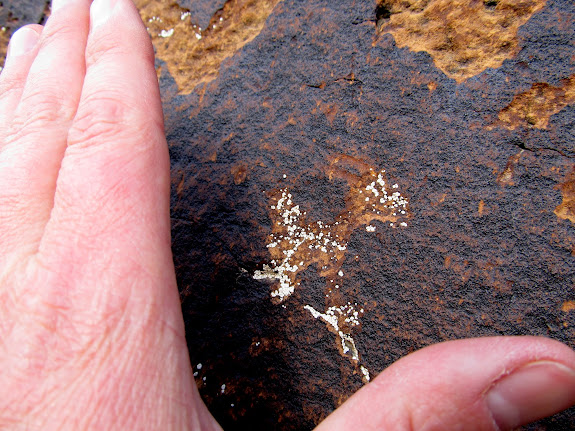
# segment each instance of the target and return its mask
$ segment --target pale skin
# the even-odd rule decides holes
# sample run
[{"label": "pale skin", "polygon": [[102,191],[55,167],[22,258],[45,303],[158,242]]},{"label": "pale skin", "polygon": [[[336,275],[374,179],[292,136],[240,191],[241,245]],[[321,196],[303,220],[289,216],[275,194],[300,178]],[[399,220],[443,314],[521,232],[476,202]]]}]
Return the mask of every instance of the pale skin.
[{"label": "pale skin", "polygon": [[[0,81],[0,430],[216,430],[221,429],[200,399],[190,366],[170,247],[169,192],[169,162],[151,42],[131,0],[54,0],[48,24],[27,26],[14,34]],[[432,346],[405,357],[381,373],[318,426],[320,430],[386,430],[509,429],[567,408],[575,403],[575,353],[568,347],[550,339],[530,337],[504,337],[455,341]]]}]

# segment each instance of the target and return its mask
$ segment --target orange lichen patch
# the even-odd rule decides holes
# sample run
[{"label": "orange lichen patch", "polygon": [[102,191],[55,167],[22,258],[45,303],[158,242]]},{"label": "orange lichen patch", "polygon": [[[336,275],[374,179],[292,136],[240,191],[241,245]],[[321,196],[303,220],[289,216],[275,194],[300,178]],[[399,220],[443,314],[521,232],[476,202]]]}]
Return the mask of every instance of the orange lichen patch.
[{"label": "orange lichen patch", "polygon": [[486,210],[485,209],[485,202],[482,200],[481,199],[478,205],[478,213],[481,217],[482,216],[484,215]]},{"label": "orange lichen patch", "polygon": [[7,52],[7,50],[10,38],[10,30],[5,27],[0,27],[0,70],[3,68]]},{"label": "orange lichen patch", "polygon": [[[351,234],[363,225],[368,233],[377,230],[371,222],[376,220],[394,227],[407,227],[406,221],[409,216],[408,200],[398,190],[398,184],[390,184],[386,178],[384,170],[375,170],[350,158],[337,158],[330,169],[330,178],[336,176],[345,178],[348,182],[349,190],[345,197],[346,207],[332,222],[308,221],[307,213],[294,202],[292,195],[286,187],[273,194],[270,215],[273,225],[268,246],[272,261],[254,274],[254,279],[265,279],[278,280],[279,284],[271,294],[274,301],[280,302],[292,294],[298,284],[297,274],[312,265],[316,265],[320,276],[327,278],[329,290],[338,290],[337,280],[343,276],[341,269]],[[359,176],[336,165],[351,160],[361,169]]]},{"label": "orange lichen patch", "polygon": [[568,177],[565,182],[558,186],[562,194],[562,203],[555,208],[554,213],[560,218],[569,220],[573,223],[575,223],[575,168]]},{"label": "orange lichen patch", "polygon": [[572,75],[570,78],[563,80],[560,86],[553,86],[546,83],[536,83],[532,85],[531,89],[523,93],[516,95],[510,104],[499,113],[498,118],[506,128],[513,130],[519,127],[531,127],[543,129],[547,127],[551,116],[559,112],[567,106],[575,102],[575,75]]},{"label": "orange lichen patch", "polygon": [[569,312],[575,310],[575,301],[565,301],[562,305],[561,310],[564,312]]},{"label": "orange lichen patch", "polygon": [[234,181],[234,184],[238,185],[242,183],[246,180],[248,169],[247,165],[244,163],[240,163],[236,165],[234,165],[231,169],[231,173],[233,177]]},{"label": "orange lichen patch", "polygon": [[436,66],[448,76],[460,82],[478,74],[488,68],[499,68],[504,60],[514,57],[518,51],[517,31],[519,27],[527,22],[533,14],[544,6],[546,0],[383,0],[378,7],[378,31],[392,34],[398,47],[407,47],[413,51],[426,51],[431,55]]},{"label": "orange lichen patch", "polygon": [[513,174],[518,163],[524,150],[520,150],[517,154],[509,157],[508,161],[504,170],[498,175],[497,180],[498,184],[504,186],[512,186],[516,184],[513,178]]},{"label": "orange lichen patch", "polygon": [[165,62],[171,75],[177,83],[180,93],[189,94],[198,84],[209,82],[217,77],[222,62],[234,54],[258,35],[262,29],[266,20],[279,0],[228,0],[223,8],[215,13],[207,28],[203,29],[193,23],[194,18],[189,11],[175,4],[168,5],[158,0],[135,0],[136,4],[152,38],[157,57]]}]

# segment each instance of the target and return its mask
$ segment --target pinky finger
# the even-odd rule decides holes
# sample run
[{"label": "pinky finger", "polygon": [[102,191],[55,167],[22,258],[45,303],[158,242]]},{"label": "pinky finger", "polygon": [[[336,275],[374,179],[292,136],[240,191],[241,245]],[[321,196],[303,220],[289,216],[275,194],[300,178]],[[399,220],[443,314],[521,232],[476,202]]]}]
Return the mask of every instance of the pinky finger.
[{"label": "pinky finger", "polygon": [[[9,46],[5,66],[0,75],[0,138],[6,135],[6,130],[9,126],[21,98],[24,86],[28,77],[28,73],[38,51],[38,42],[44,26],[34,24],[23,27],[18,30],[13,34]],[[0,149],[2,148],[2,144],[0,140]]]}]

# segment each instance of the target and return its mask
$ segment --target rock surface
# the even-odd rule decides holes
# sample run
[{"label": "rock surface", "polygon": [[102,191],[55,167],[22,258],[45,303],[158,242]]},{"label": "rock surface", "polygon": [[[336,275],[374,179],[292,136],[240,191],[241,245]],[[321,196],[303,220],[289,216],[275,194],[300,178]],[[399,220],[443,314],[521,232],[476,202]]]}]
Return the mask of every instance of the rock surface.
[{"label": "rock surface", "polygon": [[43,23],[49,13],[49,1],[45,0],[2,0],[0,3],[0,66],[3,66],[9,39],[12,33],[23,25],[33,23]]},{"label": "rock surface", "polygon": [[[156,47],[172,164],[173,248],[192,362],[201,394],[225,429],[308,430],[393,361],[431,343],[464,337],[531,334],[552,337],[575,347],[575,89],[575,5],[571,0],[463,1],[422,0],[392,1],[251,0],[158,2],[137,0]],[[558,430],[575,428],[574,408],[525,429]],[[491,23],[492,27],[478,31],[476,22]],[[412,22],[425,22],[420,35]]]}]

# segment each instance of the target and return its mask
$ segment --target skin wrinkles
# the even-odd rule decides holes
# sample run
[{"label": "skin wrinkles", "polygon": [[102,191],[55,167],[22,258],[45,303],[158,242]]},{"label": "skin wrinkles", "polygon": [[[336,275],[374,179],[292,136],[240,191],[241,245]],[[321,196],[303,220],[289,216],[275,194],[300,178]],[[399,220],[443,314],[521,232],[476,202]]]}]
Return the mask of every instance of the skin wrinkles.
[{"label": "skin wrinkles", "polygon": [[[220,430],[200,397],[191,368],[170,244],[170,169],[160,96],[150,40],[136,8],[129,0],[115,0],[114,12],[104,0],[97,0],[91,14],[101,23],[90,30],[88,0],[65,0],[51,15],[38,41],[14,51],[22,55],[10,57],[0,77],[0,88],[14,88],[0,99],[0,128],[12,134],[0,134],[0,202],[6,205],[0,211],[0,360],[0,430],[127,430]],[[382,429],[446,429],[491,427],[495,419],[481,399],[507,381],[505,371],[543,358],[575,370],[575,353],[563,344],[545,338],[525,337],[500,337],[448,342],[425,348],[397,361],[333,412],[317,430]],[[554,404],[536,408],[541,417],[575,402],[575,378],[555,367],[548,382],[538,375],[532,381],[561,388]],[[515,401],[533,407],[533,399]],[[531,372],[545,372],[545,366],[537,366]],[[527,410],[519,404],[517,412]]]}]

